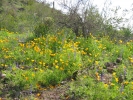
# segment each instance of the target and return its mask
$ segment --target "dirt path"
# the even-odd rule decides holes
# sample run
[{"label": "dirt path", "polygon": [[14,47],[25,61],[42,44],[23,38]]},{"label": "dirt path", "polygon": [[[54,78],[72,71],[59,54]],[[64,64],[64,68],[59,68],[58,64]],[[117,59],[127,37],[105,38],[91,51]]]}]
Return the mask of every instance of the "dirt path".
[{"label": "dirt path", "polygon": [[66,83],[66,84],[58,86],[52,89],[48,89],[42,92],[40,96],[38,96],[39,100],[68,100],[69,96],[65,93],[69,90],[69,85],[68,84],[70,83]]}]

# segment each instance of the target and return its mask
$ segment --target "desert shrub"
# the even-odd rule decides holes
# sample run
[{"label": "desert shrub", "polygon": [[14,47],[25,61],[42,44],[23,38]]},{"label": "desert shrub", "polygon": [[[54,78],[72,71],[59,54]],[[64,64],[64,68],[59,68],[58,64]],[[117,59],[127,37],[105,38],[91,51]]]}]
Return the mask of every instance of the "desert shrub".
[{"label": "desert shrub", "polygon": [[49,32],[53,29],[52,28],[54,21],[51,17],[45,17],[44,21],[39,23],[35,28],[34,31],[36,37],[44,36],[49,33],[51,33]]}]

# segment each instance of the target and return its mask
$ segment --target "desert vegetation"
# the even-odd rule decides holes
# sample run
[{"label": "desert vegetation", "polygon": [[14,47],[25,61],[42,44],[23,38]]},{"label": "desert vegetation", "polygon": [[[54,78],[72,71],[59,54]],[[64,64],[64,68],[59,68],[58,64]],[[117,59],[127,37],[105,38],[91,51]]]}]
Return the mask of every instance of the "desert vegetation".
[{"label": "desert vegetation", "polygon": [[[109,16],[108,14],[109,10],[103,9],[103,16],[99,11],[98,8],[89,1],[84,2],[80,0],[74,5],[69,5],[69,3],[64,2],[60,2],[60,6],[61,5],[69,11],[67,13],[63,13],[63,12],[50,7],[50,5],[45,2],[41,2],[33,0],[0,0],[0,52],[0,99],[3,100],[48,100],[133,100],[133,67],[133,43],[132,28],[129,26],[122,26],[119,24],[128,21],[124,18],[119,18],[116,16],[112,18],[104,16],[104,14]],[[120,9],[115,9],[114,12],[115,14]],[[82,17],[80,12],[78,11],[82,9]],[[109,7],[108,2],[104,5]],[[127,9],[124,13],[128,12]]]}]

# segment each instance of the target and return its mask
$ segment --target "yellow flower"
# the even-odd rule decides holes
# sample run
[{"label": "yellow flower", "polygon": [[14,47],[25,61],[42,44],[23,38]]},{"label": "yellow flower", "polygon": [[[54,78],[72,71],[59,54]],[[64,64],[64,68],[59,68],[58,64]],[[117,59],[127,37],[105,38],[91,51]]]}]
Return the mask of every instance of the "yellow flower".
[{"label": "yellow flower", "polygon": [[100,80],[100,77],[98,72],[95,73],[95,74],[98,81]]},{"label": "yellow flower", "polygon": [[92,62],[89,58],[88,61],[88,62]]},{"label": "yellow flower", "polygon": [[115,81],[118,82],[118,78],[115,78]]},{"label": "yellow flower", "polygon": [[81,54],[85,55],[87,53],[82,50],[81,53]]},{"label": "yellow flower", "polygon": [[124,84],[126,85],[130,82],[127,81],[125,81]]},{"label": "yellow flower", "polygon": [[82,77],[86,78],[88,76],[85,75]]},{"label": "yellow flower", "polygon": [[89,48],[84,49],[87,51],[88,49]]},{"label": "yellow flower", "polygon": [[108,88],[108,84],[104,84],[104,87],[107,88]]},{"label": "yellow flower", "polygon": [[38,68],[34,68],[34,70],[38,70]]},{"label": "yellow flower", "polygon": [[37,93],[38,98],[41,94],[39,93]]},{"label": "yellow flower", "polygon": [[51,52],[50,56],[54,57],[55,55],[56,54],[52,54]]},{"label": "yellow flower", "polygon": [[28,80],[28,77],[25,77],[26,81]]},{"label": "yellow flower", "polygon": [[57,65],[54,67],[57,69],[60,67]]},{"label": "yellow flower", "polygon": [[56,61],[55,59],[55,63],[58,63],[57,59]]},{"label": "yellow flower", "polygon": [[60,67],[60,70],[64,70],[64,68]]},{"label": "yellow flower", "polygon": [[99,61],[95,61],[95,64],[98,65],[99,63]]},{"label": "yellow flower", "polygon": [[36,60],[31,60],[33,62]]},{"label": "yellow flower", "polygon": [[45,63],[43,61],[43,66],[45,66]]},{"label": "yellow flower", "polygon": [[19,43],[20,46],[23,47],[24,47],[24,44],[23,43]]},{"label": "yellow flower", "polygon": [[133,85],[133,82],[130,83]]},{"label": "yellow flower", "polygon": [[35,75],[36,74],[32,73],[32,77],[35,77]]},{"label": "yellow flower", "polygon": [[61,60],[60,58],[60,62],[63,62],[62,58]]},{"label": "yellow flower", "polygon": [[41,68],[40,70],[41,74],[43,71]]},{"label": "yellow flower", "polygon": [[11,69],[14,71],[17,69],[14,67]]},{"label": "yellow flower", "polygon": [[122,40],[119,40],[119,43],[122,43]]},{"label": "yellow flower", "polygon": [[112,75],[115,77],[116,75],[115,71]]},{"label": "yellow flower", "polygon": [[34,49],[37,53],[38,52],[40,51],[40,48],[37,46],[35,46]]},{"label": "yellow flower", "polygon": [[41,65],[44,63],[41,61],[38,63]]},{"label": "yellow flower", "polygon": [[29,60],[29,58],[25,58],[28,60]]},{"label": "yellow flower", "polygon": [[116,84],[112,83],[109,85],[113,86]]},{"label": "yellow flower", "polygon": [[81,65],[83,64],[78,64],[79,67],[83,66]]}]

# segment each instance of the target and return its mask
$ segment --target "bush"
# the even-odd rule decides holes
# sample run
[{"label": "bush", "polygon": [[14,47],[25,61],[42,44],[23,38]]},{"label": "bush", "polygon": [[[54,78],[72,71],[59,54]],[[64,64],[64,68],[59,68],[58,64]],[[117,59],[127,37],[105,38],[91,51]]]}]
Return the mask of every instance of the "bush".
[{"label": "bush", "polygon": [[52,28],[54,21],[51,17],[45,17],[44,22],[39,23],[35,28],[34,31],[36,37],[44,36],[49,33],[52,29]]}]

